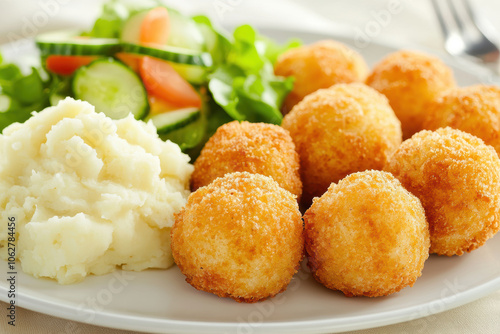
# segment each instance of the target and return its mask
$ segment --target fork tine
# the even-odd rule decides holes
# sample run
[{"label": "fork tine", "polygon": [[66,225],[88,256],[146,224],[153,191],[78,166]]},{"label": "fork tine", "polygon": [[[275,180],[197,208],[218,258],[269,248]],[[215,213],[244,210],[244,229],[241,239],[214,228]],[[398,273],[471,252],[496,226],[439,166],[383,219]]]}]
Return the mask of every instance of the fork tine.
[{"label": "fork tine", "polygon": [[469,0],[430,0],[442,31],[445,39],[445,49],[451,54],[461,56],[468,56],[477,58],[482,60],[486,63],[492,63],[500,61],[500,53],[498,48],[495,44],[496,38],[493,30],[487,30],[487,22],[482,21],[476,14]]},{"label": "fork tine", "polygon": [[[467,20],[473,21],[473,19],[469,12],[467,11],[466,10],[468,18],[464,18],[462,14],[457,10],[457,2],[459,2],[460,1],[452,0],[446,0],[448,4],[447,6],[451,13],[453,17],[455,23],[458,28],[459,31],[463,33],[465,30],[466,25],[464,23],[464,19],[469,19]],[[467,1],[463,0],[462,2],[463,4]]]},{"label": "fork tine", "polygon": [[473,10],[469,0],[463,0],[463,6],[465,10],[465,11],[469,17],[471,21],[475,22],[476,20],[475,14],[474,10]]},{"label": "fork tine", "polygon": [[[443,32],[444,35],[447,36],[451,33],[450,28],[449,20],[449,16],[445,15],[441,6],[439,3],[441,1],[437,0],[432,0],[431,2],[434,8],[434,10],[437,15],[438,20],[440,27]],[[449,12],[449,8],[447,8],[448,10]]]}]

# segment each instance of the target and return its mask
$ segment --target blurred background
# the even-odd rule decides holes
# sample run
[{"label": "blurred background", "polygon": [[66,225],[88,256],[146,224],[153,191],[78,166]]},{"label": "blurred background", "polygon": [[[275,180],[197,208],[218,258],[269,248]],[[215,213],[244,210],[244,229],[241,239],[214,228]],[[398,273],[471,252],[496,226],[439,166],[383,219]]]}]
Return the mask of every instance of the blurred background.
[{"label": "blurred background", "polygon": [[[189,14],[207,13],[219,26],[231,27],[243,23],[264,27],[279,27],[285,29],[301,29],[351,35],[357,43],[367,43],[373,41],[382,41],[401,46],[418,46],[443,51],[442,36],[431,5],[430,0],[268,0],[185,0],[181,1],[163,0],[165,4],[173,6]],[[6,43],[32,37],[40,32],[69,27],[88,29],[99,12],[103,0],[0,0],[0,44]],[[471,0],[478,14],[489,20],[493,27],[500,31],[500,21],[498,17],[500,10],[500,0]]]}]

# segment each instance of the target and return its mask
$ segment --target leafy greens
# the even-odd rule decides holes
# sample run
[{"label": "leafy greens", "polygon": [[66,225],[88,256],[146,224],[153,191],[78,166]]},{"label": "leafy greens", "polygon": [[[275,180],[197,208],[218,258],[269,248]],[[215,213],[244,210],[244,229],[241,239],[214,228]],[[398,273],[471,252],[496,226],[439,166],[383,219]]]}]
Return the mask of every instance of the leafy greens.
[{"label": "leafy greens", "polygon": [[[193,84],[203,97],[202,117],[198,121],[161,137],[174,141],[194,158],[219,126],[232,120],[280,124],[282,120],[281,107],[284,100],[293,87],[293,78],[284,78],[275,75],[273,67],[279,55],[286,50],[300,45],[300,41],[292,41],[284,45],[279,45],[267,37],[259,35],[255,29],[248,25],[243,25],[235,29],[232,36],[227,37],[225,33],[214,28],[209,18],[202,15],[191,17],[185,17],[174,9],[168,8],[169,12],[183,18],[177,21],[182,32],[181,38],[189,38],[193,28],[198,35],[203,37],[202,51],[210,53],[214,65],[202,76],[200,81]],[[56,104],[62,98],[73,95],[71,83],[72,76],[58,75],[33,68],[30,74],[24,75],[15,64],[3,64],[0,54],[0,130],[14,122],[22,122],[29,118],[33,110],[41,110],[47,106]],[[111,0],[104,4],[101,15],[95,21],[92,29],[81,34],[89,38],[120,38],[128,19],[140,11],[147,10],[161,5],[158,1],[152,0],[131,6],[122,0]],[[40,74],[48,77],[45,81]]]},{"label": "leafy greens", "polygon": [[244,25],[235,29],[232,42],[225,56],[225,61],[209,76],[210,80],[208,86],[216,102],[234,119],[242,121],[261,122],[280,124],[282,119],[280,108],[284,99],[293,87],[293,79],[274,76],[272,61],[268,54],[270,47],[277,49],[271,42],[260,39],[255,30],[250,25]]},{"label": "leafy greens", "polygon": [[48,81],[44,81],[41,76],[39,70],[33,67],[30,74],[24,75],[18,66],[10,63],[4,64],[0,55],[0,132],[9,125],[15,122],[25,122],[31,115],[32,111],[42,109],[49,105],[49,101],[47,93]]}]

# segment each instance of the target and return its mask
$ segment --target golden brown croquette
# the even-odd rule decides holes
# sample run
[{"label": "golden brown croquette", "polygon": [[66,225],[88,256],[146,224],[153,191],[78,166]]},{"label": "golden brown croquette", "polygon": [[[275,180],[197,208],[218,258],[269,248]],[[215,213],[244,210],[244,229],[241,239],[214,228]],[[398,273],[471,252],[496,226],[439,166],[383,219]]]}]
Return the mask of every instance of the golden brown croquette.
[{"label": "golden brown croquette", "polygon": [[347,296],[384,296],[398,291],[407,286],[411,286],[421,274],[425,262],[429,255],[429,231],[423,208],[418,198],[408,192],[390,173],[378,171],[366,171],[349,175],[337,184],[332,184],[323,196],[315,199],[313,204],[304,215],[306,252],[308,257],[308,264],[316,280],[328,288],[341,291]]},{"label": "golden brown croquette", "polygon": [[463,88],[453,88],[447,91],[434,100],[429,105],[423,125],[425,129],[432,130],[447,126],[467,132],[482,139],[487,144],[493,146],[498,153],[500,153],[500,87],[496,86],[477,85]]},{"label": "golden brown croquette", "polygon": [[299,158],[292,140],[287,130],[276,125],[260,123],[254,123],[234,121],[221,126],[205,145],[194,165],[195,169],[191,181],[193,191],[212,182],[216,178],[232,172],[245,172],[256,173],[272,177],[283,188],[300,198],[302,191],[302,185],[299,173]]},{"label": "golden brown croquette", "polygon": [[431,239],[431,253],[442,255],[461,255],[465,252],[469,252],[481,246],[500,229],[500,161],[495,150],[480,139],[467,133],[447,127],[432,131],[421,131],[403,143],[390,159],[384,169],[400,180],[404,187],[420,199],[424,207],[429,224]]},{"label": "golden brown croquette", "polygon": [[173,258],[188,282],[197,289],[213,293],[222,297],[229,297],[241,302],[254,302],[271,297],[285,290],[297,269],[303,256],[303,228],[301,216],[295,196],[282,188],[272,179],[263,175],[244,172],[228,174],[222,178],[218,178],[207,186],[200,188],[189,196],[187,204],[176,217],[171,233]]},{"label": "golden brown croquette", "polygon": [[310,204],[313,197],[322,195],[332,182],[337,182],[351,173],[371,169],[382,169],[390,155],[400,144],[402,139],[400,122],[394,114],[386,98],[375,90],[361,83],[335,85],[327,89],[322,89],[308,96],[293,108],[291,112],[284,117],[282,126],[290,132],[300,158],[300,172],[303,185],[303,196],[305,205]]},{"label": "golden brown croquette", "polygon": [[372,72],[365,82],[388,97],[391,106],[402,124],[403,138],[406,139],[415,133],[423,129],[423,120],[428,111],[427,104],[445,91],[455,86],[455,82],[452,71],[446,64],[436,57],[419,52],[402,50],[391,54],[387,56],[373,68]]},{"label": "golden brown croquette", "polygon": [[285,101],[283,109],[284,114],[288,113],[291,109],[307,95],[321,88],[327,88],[335,84],[340,83],[363,82],[368,74],[369,69],[365,61],[360,54],[343,44],[339,42],[331,40],[323,40],[310,45],[288,50],[279,57],[275,65],[275,74],[281,76],[293,76],[295,79],[294,88]]}]

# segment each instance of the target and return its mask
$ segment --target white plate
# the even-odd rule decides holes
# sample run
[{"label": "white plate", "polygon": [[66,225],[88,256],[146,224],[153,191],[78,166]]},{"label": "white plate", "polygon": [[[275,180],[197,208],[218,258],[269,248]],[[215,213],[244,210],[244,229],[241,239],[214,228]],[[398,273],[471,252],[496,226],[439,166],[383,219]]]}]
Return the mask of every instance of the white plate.
[{"label": "white plate", "polygon": [[[19,263],[17,263],[17,306],[63,318],[115,328],[162,333],[166,332],[187,333],[313,333],[336,332],[375,327],[420,318],[465,304],[500,289],[500,236],[496,235],[478,250],[460,257],[441,257],[433,256],[426,262],[422,277],[418,279],[414,286],[387,297],[377,298],[346,298],[341,293],[329,290],[316,283],[304,269],[294,277],[286,292],[270,300],[254,304],[241,304],[196,290],[186,283],[177,267],[163,271],[153,270],[137,273],[119,271],[105,276],[89,277],[79,284],[62,286],[50,280],[36,279],[21,272]],[[497,80],[478,66],[465,62],[458,63],[443,56],[453,68],[459,84],[466,85],[482,82],[492,82]],[[264,33],[281,41],[289,37],[298,37],[307,42],[326,38],[328,36],[314,33],[268,30]],[[372,43],[360,51],[371,65],[384,55],[396,51],[393,47]],[[1,279],[0,284],[0,299],[8,303],[6,279]],[[0,277],[7,277],[7,263],[0,261]],[[336,36],[334,38],[350,44],[351,38]],[[12,49],[5,54],[12,56]]]}]

